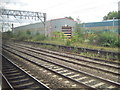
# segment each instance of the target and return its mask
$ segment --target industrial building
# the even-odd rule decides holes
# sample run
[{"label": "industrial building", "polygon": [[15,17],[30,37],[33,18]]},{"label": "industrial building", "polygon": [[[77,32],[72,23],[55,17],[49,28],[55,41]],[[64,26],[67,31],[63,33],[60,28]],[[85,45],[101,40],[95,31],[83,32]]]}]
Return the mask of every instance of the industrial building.
[{"label": "industrial building", "polygon": [[101,31],[108,32],[106,31],[111,31],[115,33],[119,33],[120,35],[120,20],[118,19],[114,19],[112,20],[107,20],[99,22],[95,22],[83,23],[83,30],[87,32],[92,32]]},{"label": "industrial building", "polygon": [[76,30],[75,29],[75,25],[77,22],[73,20],[66,18],[61,18],[57,19],[52,19],[48,21],[47,20],[45,24],[45,28],[44,29],[44,24],[42,23],[38,23],[30,24],[18,27],[17,26],[14,30],[14,32],[25,31],[27,31],[28,30],[32,32],[32,34],[38,33],[48,35],[46,36],[52,37],[52,33],[56,31],[58,31],[62,32],[62,26],[66,26],[64,25],[71,26],[72,27],[72,31]]},{"label": "industrial building", "polygon": [[[25,31],[27,31],[28,30],[32,32],[32,34],[38,33],[43,34],[49,37],[53,37],[53,33],[59,31],[59,32],[63,32],[62,27],[68,25],[66,26],[70,26],[69,32],[65,32],[67,35],[67,33],[70,34],[70,33],[72,34],[68,36],[70,36],[73,35],[75,28],[77,22],[73,20],[66,18],[61,18],[57,19],[52,19],[48,21],[46,21],[46,24],[44,29],[44,24],[42,23],[38,23],[30,24],[18,27],[17,26],[14,30],[14,32]],[[82,23],[82,27],[80,28],[84,28],[81,30],[84,30],[86,32],[93,33],[91,32],[101,31],[105,32],[112,31],[112,32],[120,34],[120,20],[118,19],[115,19],[111,20],[107,20],[99,22],[94,22]]]}]

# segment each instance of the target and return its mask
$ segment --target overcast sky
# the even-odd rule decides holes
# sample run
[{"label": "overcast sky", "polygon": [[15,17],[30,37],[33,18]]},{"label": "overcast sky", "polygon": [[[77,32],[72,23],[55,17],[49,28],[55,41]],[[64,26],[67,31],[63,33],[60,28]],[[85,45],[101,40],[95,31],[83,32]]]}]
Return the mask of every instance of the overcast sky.
[{"label": "overcast sky", "polygon": [[10,9],[21,10],[34,11],[47,13],[47,20],[58,18],[62,18],[67,16],[71,16],[72,17],[76,20],[76,18],[80,17],[78,18],[83,22],[89,22],[102,21],[104,15],[108,14],[108,12],[113,11],[117,11],[118,9],[118,4],[119,0],[2,0],[2,4],[5,8]]}]

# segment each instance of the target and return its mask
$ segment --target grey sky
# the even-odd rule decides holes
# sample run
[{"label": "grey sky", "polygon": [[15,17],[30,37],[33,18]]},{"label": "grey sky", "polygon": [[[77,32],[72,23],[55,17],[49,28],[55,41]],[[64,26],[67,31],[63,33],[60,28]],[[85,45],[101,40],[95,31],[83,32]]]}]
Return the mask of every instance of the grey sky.
[{"label": "grey sky", "polygon": [[35,11],[47,13],[47,20],[58,18],[62,18],[67,16],[71,16],[72,17],[76,20],[76,18],[80,17],[78,18],[83,22],[89,22],[102,21],[104,15],[105,16],[108,12],[113,11],[117,11],[118,9],[118,4],[119,0],[2,0],[1,4],[6,8],[9,9],[24,10],[31,11]]}]

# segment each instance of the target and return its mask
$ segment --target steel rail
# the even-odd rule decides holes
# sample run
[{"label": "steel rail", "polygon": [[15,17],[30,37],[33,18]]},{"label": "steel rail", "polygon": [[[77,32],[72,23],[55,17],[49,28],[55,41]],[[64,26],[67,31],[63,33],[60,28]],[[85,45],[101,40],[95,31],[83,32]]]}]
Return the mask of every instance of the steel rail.
[{"label": "steel rail", "polygon": [[[57,47],[66,49],[66,48],[70,50],[72,50],[77,47],[71,47],[60,45],[55,44],[43,43],[39,42],[27,41],[23,41],[13,40],[13,41],[18,43],[19,42],[30,44],[43,45],[48,45],[49,47],[49,45]],[[90,49],[92,52],[96,51],[94,52],[101,54],[102,52],[104,56],[105,54],[108,55],[107,53],[109,53],[111,55],[116,54],[115,55],[119,56],[120,53],[118,52],[105,51],[101,50],[91,49],[89,47],[89,49],[81,47],[76,48],[81,50],[78,51],[82,52],[87,51],[88,53]],[[112,61],[109,61],[105,60],[107,61],[104,60],[91,57],[84,56],[80,55],[78,55],[78,56],[91,59],[103,62],[112,63],[116,64],[120,64],[120,63]],[[75,54],[70,54],[73,55]],[[100,53],[100,51],[101,51],[101,52]],[[105,52],[105,53],[104,54],[104,52]],[[112,53],[113,53],[113,54],[112,54]]]},{"label": "steel rail", "polygon": [[[47,59],[45,59],[35,56],[19,50],[15,50],[19,52],[23,53],[30,56],[34,57],[44,61],[51,63],[52,64],[63,67],[76,72],[81,73],[88,76],[98,79],[108,83],[110,83],[118,87],[120,87],[120,83],[109,80],[108,79],[101,78],[102,77],[95,76],[91,74],[82,71],[84,71],[76,70],[76,69],[71,68],[64,65],[59,64],[51,61],[49,61]],[[6,50],[8,50],[9,52],[16,54],[16,53],[13,52],[7,49]],[[17,54],[18,56],[23,57]],[[5,49],[5,48],[4,48]]]},{"label": "steel rail", "polygon": [[[53,71],[53,70],[48,68],[43,65],[42,65],[30,60],[29,59],[22,56],[11,51],[4,48],[5,50],[19,57],[24,59],[25,60],[26,60],[36,65],[46,69],[61,76],[71,80],[72,81],[84,86],[85,87],[90,89],[91,90],[98,90],[94,88],[82,83],[83,82],[78,82],[78,81],[68,77],[59,73],[55,71]],[[40,59],[43,60],[44,62],[44,59]],[[48,62],[50,63],[49,60]],[[56,63],[56,65],[57,65],[57,64]]]},{"label": "steel rail", "polygon": [[[25,75],[27,77],[31,80],[37,85],[40,87],[38,88],[43,88],[45,90],[51,90],[51,89],[41,82],[31,75],[25,71],[21,68],[19,67],[9,59],[4,55],[2,55],[2,58],[6,60],[12,65]],[[8,79],[7,81],[10,83]],[[13,88],[15,87],[13,86],[12,86]],[[7,78],[6,77],[6,79],[7,79]]]},{"label": "steel rail", "polygon": [[[14,90],[13,86],[11,85],[5,76],[5,75],[2,74],[4,73],[0,72],[1,75],[8,85],[9,89],[10,90]],[[6,87],[4,88],[2,86],[2,89],[7,89]]]},{"label": "steel rail", "polygon": [[[43,49],[39,48],[40,49],[33,47],[26,46],[19,44],[14,43],[17,45],[22,46],[33,49],[39,51],[41,51],[54,54],[61,56],[70,58],[75,59],[79,61],[80,60],[80,61],[84,61],[85,62],[85,60],[80,59],[80,58],[81,57],[83,56],[78,56],[80,57],[78,59],[78,57],[71,56],[71,54],[68,56],[65,52],[64,54],[57,52]],[[106,63],[110,63],[106,65],[109,67],[113,67],[117,69],[120,69],[120,67],[108,65],[110,64],[114,64],[119,66],[120,64],[120,63],[110,62],[112,61],[107,61],[103,60],[105,61],[101,60],[97,60],[98,61]],[[94,59],[96,58],[92,59],[94,58],[83,57],[85,58],[87,58],[91,60],[96,60],[98,58]],[[93,61],[92,63],[102,65],[104,65],[98,62],[95,62]],[[90,62],[91,63],[91,61],[86,61],[86,62]],[[74,55],[77,56],[79,55]]]},{"label": "steel rail", "polygon": [[[40,52],[36,52],[39,51],[40,49],[39,50],[35,48],[31,48],[33,47],[30,48],[35,50],[30,50],[23,47],[17,46],[18,47],[23,48],[21,49],[25,49],[29,51],[43,55],[50,57],[51,57],[64,61],[75,64],[79,65],[93,69],[99,70],[105,72],[116,75],[118,75],[119,77],[120,73],[117,73],[110,71],[98,68],[97,67],[89,66],[82,64],[72,61],[67,60],[56,56],[55,55],[63,56],[64,58],[65,56],[63,55],[60,55],[55,53],[55,54],[53,57],[53,55],[48,55],[47,53],[49,52],[42,50],[40,51],[47,52],[46,54],[44,53]],[[98,64],[103,66],[107,66],[111,68],[112,67],[118,69],[120,69],[120,67],[116,67],[108,65],[106,65],[99,63],[87,61],[80,59],[76,58],[78,59],[75,58],[73,56],[72,59],[74,59],[79,60],[77,61],[82,61],[91,63]],[[67,56],[66,57],[70,58],[72,57],[70,56],[71,57]],[[11,46],[6,45],[9,47]],[[31,47],[26,47],[29,48]],[[37,51],[33,51],[36,50],[37,50]],[[14,45],[13,44],[13,46],[14,46]],[[54,51],[53,53],[54,54]]]},{"label": "steel rail", "polygon": [[[110,54],[119,55],[120,53],[118,52],[107,51],[94,49],[86,48],[81,47],[77,47],[78,51],[79,50],[83,51],[87,51],[90,52],[88,51],[97,53],[102,54],[102,53],[105,54]],[[58,47],[62,47],[61,48],[63,47],[71,49],[77,48],[75,47],[74,47],[70,46],[72,47],[68,46],[60,45],[54,44],[44,43],[38,42],[28,41],[24,41],[22,42],[35,44],[46,45],[50,45]]]}]

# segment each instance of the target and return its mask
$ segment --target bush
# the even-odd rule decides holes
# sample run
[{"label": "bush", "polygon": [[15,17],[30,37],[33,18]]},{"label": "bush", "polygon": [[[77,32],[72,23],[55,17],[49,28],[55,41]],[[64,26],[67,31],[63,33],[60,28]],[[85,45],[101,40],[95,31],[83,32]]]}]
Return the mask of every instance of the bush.
[{"label": "bush", "polygon": [[103,33],[99,35],[98,42],[101,46],[112,47],[117,47],[115,46],[119,47],[120,42],[117,35],[116,35],[111,32],[103,32]]},{"label": "bush", "polygon": [[75,32],[73,36],[72,37],[72,42],[78,42],[83,43],[85,39],[85,35],[82,31],[81,33]]},{"label": "bush", "polygon": [[41,41],[46,39],[46,37],[45,36],[38,33],[36,33],[36,35],[31,39],[34,41]]},{"label": "bush", "polygon": [[65,37],[64,33],[57,31],[56,31],[52,33],[53,35],[52,39],[55,40],[64,41],[66,39],[66,35]]},{"label": "bush", "polygon": [[67,46],[71,46],[71,41],[68,39],[65,44]]},{"label": "bush", "polygon": [[115,46],[118,47],[120,47],[120,38],[118,38],[115,42]]},{"label": "bush", "polygon": [[93,43],[91,44],[95,43],[96,39],[97,39],[97,35],[93,33],[91,35],[90,33],[88,39],[90,44]]},{"label": "bush", "polygon": [[2,35],[3,38],[8,39],[13,38],[13,32],[11,31],[6,31],[8,32],[3,32]]},{"label": "bush", "polygon": [[20,31],[16,34],[14,34],[14,38],[18,40],[25,41],[23,40],[28,40],[32,38],[32,36],[30,32],[31,31],[26,31],[22,32],[24,31]]}]

